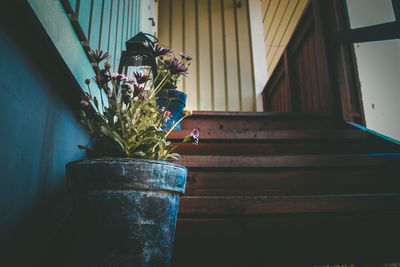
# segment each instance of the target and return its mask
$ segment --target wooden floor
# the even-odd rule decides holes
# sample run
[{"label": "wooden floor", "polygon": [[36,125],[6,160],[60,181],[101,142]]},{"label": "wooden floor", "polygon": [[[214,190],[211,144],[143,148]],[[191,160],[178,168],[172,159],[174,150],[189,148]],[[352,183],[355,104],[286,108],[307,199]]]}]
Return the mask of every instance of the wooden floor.
[{"label": "wooden floor", "polygon": [[189,168],[186,194],[181,200],[174,247],[173,266],[310,266],[322,264],[356,263],[360,266],[376,266],[380,264],[400,261],[400,155],[400,146],[362,129],[326,114],[310,113],[218,113],[198,112],[183,122],[181,130],[171,133],[171,141],[179,141],[194,128],[200,129],[200,142],[199,146],[182,145],[177,152],[185,155],[177,162]]}]

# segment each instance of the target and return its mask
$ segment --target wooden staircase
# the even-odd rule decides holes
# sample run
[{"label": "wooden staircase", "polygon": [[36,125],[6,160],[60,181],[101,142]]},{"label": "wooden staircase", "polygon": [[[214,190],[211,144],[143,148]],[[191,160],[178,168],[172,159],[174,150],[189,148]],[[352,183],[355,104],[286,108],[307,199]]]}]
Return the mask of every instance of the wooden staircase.
[{"label": "wooden staircase", "polygon": [[189,168],[186,195],[181,199],[174,245],[173,266],[311,266],[315,264],[362,263],[379,263],[400,261],[400,146],[361,128],[326,114],[310,113],[258,113],[196,112],[192,117],[185,120],[180,131],[174,131],[170,136],[171,141],[179,141],[194,128],[200,129],[200,145],[185,144],[179,147],[177,152],[183,155],[178,163]]}]

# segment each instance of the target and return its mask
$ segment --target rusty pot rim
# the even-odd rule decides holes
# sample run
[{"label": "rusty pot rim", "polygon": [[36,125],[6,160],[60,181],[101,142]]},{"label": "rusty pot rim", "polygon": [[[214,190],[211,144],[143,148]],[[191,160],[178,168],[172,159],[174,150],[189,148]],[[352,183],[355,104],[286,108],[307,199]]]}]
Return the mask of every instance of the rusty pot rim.
[{"label": "rusty pot rim", "polygon": [[188,171],[188,169],[182,165],[170,162],[158,160],[153,160],[143,159],[133,158],[113,157],[100,157],[102,158],[84,159],[72,161],[67,163],[66,166],[73,165],[77,165],[89,163],[106,162],[112,162],[110,161],[127,163],[132,162],[142,162],[154,164],[164,165],[168,165],[172,167],[183,169],[187,171]]}]

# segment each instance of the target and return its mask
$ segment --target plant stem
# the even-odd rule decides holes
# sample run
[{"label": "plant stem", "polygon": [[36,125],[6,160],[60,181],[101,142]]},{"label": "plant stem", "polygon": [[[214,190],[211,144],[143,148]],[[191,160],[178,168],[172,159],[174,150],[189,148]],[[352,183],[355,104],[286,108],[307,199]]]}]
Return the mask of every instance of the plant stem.
[{"label": "plant stem", "polygon": [[175,123],[167,133],[165,136],[165,138],[169,135],[176,126],[184,119],[189,115],[185,114],[182,118]]}]

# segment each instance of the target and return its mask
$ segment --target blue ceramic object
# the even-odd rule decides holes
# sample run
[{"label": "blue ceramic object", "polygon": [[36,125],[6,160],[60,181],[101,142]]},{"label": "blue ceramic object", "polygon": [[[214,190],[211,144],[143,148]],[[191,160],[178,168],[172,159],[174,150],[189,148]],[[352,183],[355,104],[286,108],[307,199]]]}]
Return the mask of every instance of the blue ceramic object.
[{"label": "blue ceramic object", "polygon": [[[183,110],[185,106],[186,100],[186,94],[182,92],[175,89],[162,89],[158,94],[157,104],[160,108],[165,107],[165,109],[170,111],[172,116],[164,125],[164,129],[169,129],[178,121],[183,117]],[[176,130],[180,130],[181,124],[180,122],[174,129]]]}]

